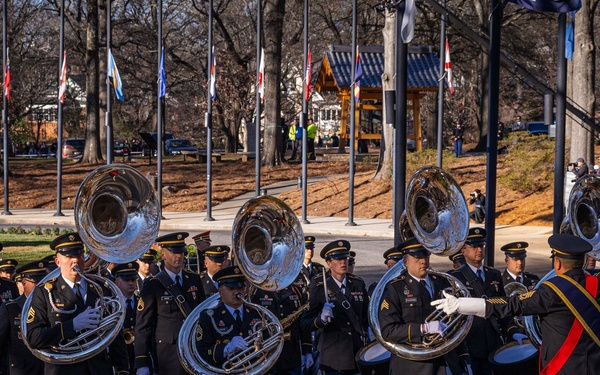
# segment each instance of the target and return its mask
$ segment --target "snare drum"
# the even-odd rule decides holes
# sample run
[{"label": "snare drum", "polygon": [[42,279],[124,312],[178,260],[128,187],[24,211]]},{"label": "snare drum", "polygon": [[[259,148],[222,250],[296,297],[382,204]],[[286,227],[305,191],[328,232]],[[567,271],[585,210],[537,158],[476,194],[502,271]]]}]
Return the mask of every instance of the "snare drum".
[{"label": "snare drum", "polygon": [[489,356],[489,360],[494,374],[508,374],[533,375],[538,374],[538,349],[526,338],[521,346],[515,341],[509,343],[501,347]]},{"label": "snare drum", "polygon": [[356,362],[362,375],[373,375],[388,374],[389,372],[391,353],[386,349],[377,341],[373,341],[359,350],[356,356]]}]

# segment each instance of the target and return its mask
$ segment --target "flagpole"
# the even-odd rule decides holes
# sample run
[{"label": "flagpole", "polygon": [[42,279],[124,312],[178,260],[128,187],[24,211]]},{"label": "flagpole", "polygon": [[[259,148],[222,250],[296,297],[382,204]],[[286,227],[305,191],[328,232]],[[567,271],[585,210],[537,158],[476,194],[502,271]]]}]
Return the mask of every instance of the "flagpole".
[{"label": "flagpole", "polygon": [[[351,94],[350,141],[349,172],[349,195],[348,222],[344,225],[349,226],[356,226],[354,219],[354,186],[355,156],[355,152],[354,148],[355,142],[356,116],[356,105],[354,85],[355,83],[357,51],[357,0],[353,0],[352,21],[352,50],[351,54],[352,63],[351,74],[352,82],[350,86]],[[345,140],[340,140],[340,142],[345,142]]]},{"label": "flagpole", "polygon": [[[262,43],[261,39],[262,29],[262,5],[260,0],[257,3],[257,20],[256,41],[257,47],[256,51],[257,55],[257,72],[256,107],[255,111],[256,115],[255,120],[255,195],[260,196],[260,154],[260,134],[261,112],[261,96],[259,84],[260,76],[261,55]],[[262,84],[264,88],[264,73],[263,71]]]},{"label": "flagpole", "polygon": [[[443,155],[443,126],[444,104],[444,87],[445,65],[445,51],[446,31],[447,13],[443,12],[441,15],[440,40],[439,60],[440,58],[439,69],[438,96],[437,143],[437,166],[442,169]],[[444,11],[446,7],[446,0],[443,0],[442,4]]]},{"label": "flagpole", "polygon": [[309,7],[308,4],[308,0],[304,0],[303,9],[303,19],[304,27],[303,32],[304,36],[303,49],[303,62],[305,81],[303,86],[302,103],[303,106],[301,120],[302,132],[303,136],[302,141],[302,218],[301,222],[304,224],[311,224],[307,219],[307,180],[308,142],[307,128],[308,126],[308,110],[309,98],[307,98],[307,94],[310,77],[307,77],[308,55],[308,29],[309,25],[308,14]]},{"label": "flagpole", "polygon": [[565,57],[565,52],[566,13],[560,13],[558,17],[557,61],[556,96],[556,125],[555,154],[554,193],[553,230],[554,234],[560,233],[560,226],[563,219],[564,209],[564,195],[565,163],[566,105],[568,104],[566,99],[567,87],[567,61]]},{"label": "flagpole", "polygon": [[501,37],[501,26],[503,14],[503,8],[500,0],[491,0],[489,62],[488,73],[489,77],[488,96],[488,123],[487,142],[486,183],[485,226],[487,233],[485,254],[485,264],[490,267],[494,266],[495,221],[496,205],[497,155],[498,106],[499,100],[499,84]]},{"label": "flagpole", "polygon": [[213,0],[209,0],[208,31],[208,50],[207,73],[208,80],[207,101],[207,111],[205,115],[205,126],[207,130],[207,174],[206,178],[207,184],[207,191],[206,214],[204,221],[212,221],[216,220],[212,216],[212,97],[211,89],[213,84],[212,80],[216,78],[216,72],[214,77],[212,76],[213,54]]},{"label": "flagpole", "polygon": [[52,216],[64,216],[61,209],[62,205],[62,149],[63,127],[63,104],[60,97],[60,91],[61,89],[60,84],[62,72],[62,68],[64,61],[64,12],[65,0],[61,0],[60,10],[59,47],[59,84],[57,129],[57,148],[55,152],[57,161],[57,190],[56,213]]},{"label": "flagpole", "polygon": [[113,160],[112,153],[113,145],[112,138],[113,140],[112,131],[112,111],[111,88],[110,80],[108,76],[111,67],[110,62],[111,40],[112,36],[111,29],[111,0],[107,0],[106,3],[106,39],[107,61],[107,97],[105,117],[106,139],[106,159],[107,165],[112,164]]},{"label": "flagpole", "polygon": [[[163,218],[162,213],[162,164],[164,147],[163,146],[163,134],[164,130],[163,121],[163,116],[162,99],[160,93],[161,88],[158,79],[157,81],[157,193],[161,218]],[[157,44],[158,44],[157,52],[158,68],[158,78],[160,75],[160,70],[162,50],[162,24],[163,8],[162,0],[157,0],[157,8],[158,38]]]},{"label": "flagpole", "polygon": [[[4,170],[3,176],[4,180],[4,208],[3,215],[13,215],[9,210],[9,190],[8,188],[9,184],[8,161],[8,133],[9,133],[7,117],[8,103],[8,99],[6,96],[6,90],[3,89],[3,110],[2,114],[3,134],[3,166]],[[3,62],[4,80],[6,80],[7,70],[6,72],[7,60],[7,14],[8,0],[3,0]]]}]

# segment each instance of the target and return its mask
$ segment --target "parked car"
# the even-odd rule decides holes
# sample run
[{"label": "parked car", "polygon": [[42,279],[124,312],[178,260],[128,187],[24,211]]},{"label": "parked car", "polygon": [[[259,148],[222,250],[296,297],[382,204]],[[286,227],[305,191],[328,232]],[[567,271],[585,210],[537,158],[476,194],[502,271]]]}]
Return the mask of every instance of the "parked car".
[{"label": "parked car", "polygon": [[[140,132],[139,134],[143,140],[142,145],[142,156],[149,156],[152,149],[152,155],[157,156],[156,150],[157,148],[157,142],[158,136],[156,132]],[[171,132],[165,132],[163,136],[163,142],[175,138]]]},{"label": "parked car", "polygon": [[527,124],[527,131],[532,135],[548,135],[549,133],[549,126],[548,126],[543,122],[530,122],[528,123]]},{"label": "parked car", "polygon": [[165,145],[166,155],[180,155],[184,151],[198,152],[197,147],[188,139],[170,139],[165,141]]},{"label": "parked car", "polygon": [[62,144],[61,150],[62,158],[82,158],[85,146],[85,138],[64,138]]},{"label": "parked car", "polygon": [[118,141],[114,141],[113,152],[114,156],[122,156],[126,153],[128,154],[130,151],[123,140],[116,140]]}]

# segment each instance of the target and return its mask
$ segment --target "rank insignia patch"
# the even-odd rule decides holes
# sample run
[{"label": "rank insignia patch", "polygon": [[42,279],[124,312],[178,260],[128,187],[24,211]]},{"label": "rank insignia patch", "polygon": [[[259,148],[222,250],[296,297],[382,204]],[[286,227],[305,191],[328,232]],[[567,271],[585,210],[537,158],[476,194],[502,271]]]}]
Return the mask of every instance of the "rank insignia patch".
[{"label": "rank insignia patch", "polygon": [[35,315],[35,309],[34,311],[33,307],[29,307],[31,308],[29,309],[26,322],[28,323],[32,323],[34,321]]},{"label": "rank insignia patch", "polygon": [[389,303],[384,299],[381,304],[381,310],[385,309],[389,309]]}]

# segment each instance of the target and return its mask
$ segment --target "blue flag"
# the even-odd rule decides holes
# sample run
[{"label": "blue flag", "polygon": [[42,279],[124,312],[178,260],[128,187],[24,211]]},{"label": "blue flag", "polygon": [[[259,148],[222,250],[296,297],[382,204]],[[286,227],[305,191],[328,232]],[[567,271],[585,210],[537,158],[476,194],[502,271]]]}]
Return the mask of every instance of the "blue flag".
[{"label": "blue flag", "polygon": [[116,65],[111,50],[109,50],[109,65],[108,76],[113,78],[113,85],[118,101],[124,101],[124,97],[122,89],[122,82]]},{"label": "blue flag", "polygon": [[567,13],[567,17],[565,35],[565,56],[568,60],[572,60],[573,56],[574,46],[574,26],[576,11],[571,12]]},{"label": "blue flag", "polygon": [[565,13],[579,9],[581,6],[581,0],[509,0],[509,1],[526,8],[531,10],[538,11],[544,11],[558,13]]},{"label": "blue flag", "polygon": [[165,97],[166,93],[166,76],[164,66],[164,47],[162,50],[160,63],[159,72],[159,98]]}]

